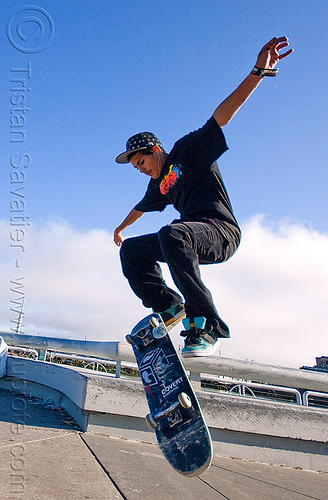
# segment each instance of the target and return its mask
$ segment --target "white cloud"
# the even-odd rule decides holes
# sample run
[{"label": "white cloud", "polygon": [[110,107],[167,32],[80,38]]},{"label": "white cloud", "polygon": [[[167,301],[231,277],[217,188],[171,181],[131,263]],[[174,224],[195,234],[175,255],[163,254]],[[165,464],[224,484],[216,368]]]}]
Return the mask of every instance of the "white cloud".
[{"label": "white cloud", "polygon": [[213,292],[214,299],[223,318],[229,324],[231,331],[231,339],[222,341],[222,355],[229,357],[255,359],[256,361],[287,366],[314,365],[316,356],[328,355],[328,235],[318,233],[298,224],[294,224],[284,221],[277,225],[269,226],[263,217],[256,216],[243,225],[243,238],[241,246],[233,258],[215,270],[205,269],[202,274],[207,285]]},{"label": "white cloud", "polygon": [[[260,362],[287,366],[314,365],[316,356],[328,355],[328,310],[327,306],[328,288],[328,235],[319,233],[300,225],[284,222],[272,227],[262,217],[256,216],[243,225],[243,239],[240,248],[234,257],[224,264],[202,267],[202,275],[207,286],[212,292],[215,302],[222,317],[230,326],[231,338],[222,340],[221,349],[223,356],[241,359],[253,359]],[[12,302],[18,295],[11,291],[10,281],[23,277],[26,305],[25,332],[103,340],[123,340],[125,335],[139,319],[148,313],[133,294],[121,272],[118,251],[112,240],[112,235],[101,229],[84,232],[76,230],[63,221],[50,222],[41,227],[31,226],[26,229],[26,254],[9,247],[10,227],[6,221],[0,221],[0,229],[2,298],[0,309],[2,330],[9,330],[17,314],[10,310]],[[174,340],[179,343],[179,326],[173,332]],[[168,271],[164,268],[164,273],[171,285]],[[19,257],[18,268],[15,263]]]},{"label": "white cloud", "polygon": [[[102,340],[108,339],[113,340],[123,339],[133,323],[144,314],[144,309],[133,295],[121,273],[117,246],[113,243],[112,236],[103,230],[97,229],[85,233],[76,230],[63,221],[48,223],[42,227],[32,226],[26,229],[26,256],[20,255],[20,268],[16,270],[13,264],[18,253],[11,249],[11,255],[7,251],[7,261],[2,267],[2,274],[6,275],[7,283],[20,277],[25,277],[26,290],[26,315],[24,332],[46,334]],[[2,320],[15,319],[17,315],[10,311],[8,304],[15,295],[8,287],[7,311],[2,310]],[[8,235],[10,228],[1,233]],[[8,330],[8,326],[1,327]]]}]

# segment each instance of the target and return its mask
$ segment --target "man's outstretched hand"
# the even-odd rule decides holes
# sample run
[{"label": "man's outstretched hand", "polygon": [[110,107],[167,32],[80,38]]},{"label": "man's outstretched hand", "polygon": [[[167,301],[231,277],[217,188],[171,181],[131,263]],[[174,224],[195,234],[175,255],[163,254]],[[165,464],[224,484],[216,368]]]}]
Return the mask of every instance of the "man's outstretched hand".
[{"label": "man's outstretched hand", "polygon": [[267,43],[261,50],[259,53],[256,64],[257,67],[267,69],[272,69],[277,65],[278,61],[286,57],[292,53],[294,49],[290,49],[286,52],[282,54],[279,54],[279,51],[289,45],[287,37],[281,37],[279,38],[275,37]]}]

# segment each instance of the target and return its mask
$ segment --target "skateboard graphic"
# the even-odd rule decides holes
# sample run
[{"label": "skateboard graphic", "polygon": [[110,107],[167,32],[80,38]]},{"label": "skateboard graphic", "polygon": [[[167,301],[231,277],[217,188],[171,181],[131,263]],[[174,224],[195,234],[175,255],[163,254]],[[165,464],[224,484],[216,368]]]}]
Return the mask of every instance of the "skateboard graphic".
[{"label": "skateboard graphic", "polygon": [[146,317],[136,325],[126,339],[132,345],[145,391],[150,411],[146,418],[148,425],[155,430],[158,443],[165,457],[177,472],[189,477],[201,475],[210,465],[212,458],[212,441],[206,424],[203,418],[198,402],[182,364],[173,345],[161,316],[155,313]]}]

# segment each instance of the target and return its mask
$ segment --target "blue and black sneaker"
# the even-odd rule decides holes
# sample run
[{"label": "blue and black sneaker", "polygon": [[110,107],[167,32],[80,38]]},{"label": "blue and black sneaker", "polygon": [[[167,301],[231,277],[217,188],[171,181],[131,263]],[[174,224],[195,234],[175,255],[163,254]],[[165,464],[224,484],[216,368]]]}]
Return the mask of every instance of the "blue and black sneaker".
[{"label": "blue and black sneaker", "polygon": [[216,336],[212,325],[206,325],[206,317],[195,317],[192,322],[189,318],[184,319],[183,323],[185,330],[181,332],[180,336],[186,337],[185,346],[182,351],[182,357],[185,358],[214,355],[219,347],[220,343]]}]

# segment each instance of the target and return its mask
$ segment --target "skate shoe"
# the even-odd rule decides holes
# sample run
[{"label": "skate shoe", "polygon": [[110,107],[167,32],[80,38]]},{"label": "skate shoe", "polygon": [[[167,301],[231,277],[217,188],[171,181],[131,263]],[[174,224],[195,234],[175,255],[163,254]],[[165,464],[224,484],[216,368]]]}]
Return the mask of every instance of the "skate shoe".
[{"label": "skate shoe", "polygon": [[165,324],[165,325],[168,329],[172,329],[177,324],[186,317],[185,311],[183,302],[179,304],[171,307],[162,312],[159,312]]},{"label": "skate shoe", "polygon": [[219,347],[220,344],[213,331],[213,327],[210,325],[206,326],[206,317],[195,317],[191,322],[189,318],[183,319],[183,324],[186,330],[182,331],[180,335],[186,338],[184,347],[181,354],[183,358],[187,358],[214,355]]}]

